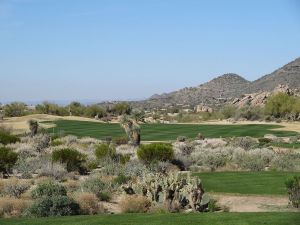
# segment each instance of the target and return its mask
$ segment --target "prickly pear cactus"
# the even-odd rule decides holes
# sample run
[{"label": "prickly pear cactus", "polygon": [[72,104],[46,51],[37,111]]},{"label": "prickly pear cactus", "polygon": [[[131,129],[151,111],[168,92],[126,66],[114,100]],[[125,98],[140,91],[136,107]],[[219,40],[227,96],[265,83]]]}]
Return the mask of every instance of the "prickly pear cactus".
[{"label": "prickly pear cactus", "polygon": [[209,199],[207,195],[204,195],[204,191],[202,187],[201,180],[197,177],[193,177],[189,171],[188,172],[184,171],[167,175],[160,173],[153,174],[151,173],[146,174],[137,180],[135,184],[132,186],[135,192],[143,195],[153,202],[161,203],[165,204],[169,207],[172,208],[173,205],[179,206],[183,209],[193,209],[193,211],[203,211],[203,207],[206,206]]}]

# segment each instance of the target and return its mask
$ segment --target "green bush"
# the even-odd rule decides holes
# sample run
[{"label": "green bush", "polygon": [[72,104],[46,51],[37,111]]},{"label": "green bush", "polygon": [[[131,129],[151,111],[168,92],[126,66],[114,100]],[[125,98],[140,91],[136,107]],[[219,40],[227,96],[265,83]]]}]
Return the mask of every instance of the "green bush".
[{"label": "green bush", "polygon": [[29,208],[28,213],[31,216],[39,217],[58,216],[76,215],[79,214],[79,209],[80,209],[79,205],[72,200],[72,199],[67,196],[67,192],[64,186],[57,184],[58,183],[48,182],[50,183],[39,184],[36,189],[32,190],[32,198],[35,199],[33,205]]},{"label": "green bush", "polygon": [[26,105],[24,103],[20,102],[13,102],[13,103],[5,105],[4,108],[4,112],[7,117],[12,117],[23,116],[25,115]]},{"label": "green bush", "polygon": [[82,190],[84,190],[86,192],[91,192],[97,195],[102,192],[106,190],[107,188],[107,187],[106,183],[101,180],[101,177],[96,176],[92,176],[87,178],[81,185]]},{"label": "green bush", "polygon": [[106,191],[102,191],[104,192],[100,192],[96,194],[97,198],[101,201],[109,202],[111,199],[111,193]]},{"label": "green bush", "polygon": [[168,161],[173,159],[174,153],[173,149],[171,144],[165,143],[153,143],[151,144],[145,145],[141,145],[137,151],[137,155],[140,160],[146,163],[150,163],[154,161]]},{"label": "green bush", "polygon": [[300,208],[300,176],[294,176],[293,178],[289,178],[285,183],[286,187],[288,191],[289,199],[293,207]]},{"label": "green bush", "polygon": [[18,158],[18,154],[14,152],[10,149],[5,147],[0,147],[0,173],[1,171],[4,176],[4,174],[8,175],[11,171],[16,162],[17,162]]},{"label": "green bush", "polygon": [[121,185],[127,183],[131,178],[128,176],[123,175],[125,174],[119,174],[118,176],[113,179],[112,184]]},{"label": "green bush", "polygon": [[59,196],[59,195],[63,196],[67,194],[67,192],[64,186],[58,184],[53,182],[48,182],[50,183],[43,183],[38,185],[31,193],[32,198],[35,199],[44,197]]},{"label": "green bush", "polygon": [[55,139],[51,141],[50,145],[53,146],[58,146],[64,144],[64,142],[63,141],[58,139]]},{"label": "green bush", "polygon": [[272,117],[279,118],[285,118],[287,119],[296,120],[300,113],[300,98],[294,97],[284,93],[279,93],[275,95],[274,95],[269,98],[265,106],[265,114]]},{"label": "green bush", "polygon": [[95,155],[97,158],[98,159],[102,159],[108,157],[112,157],[115,153],[116,149],[111,146],[107,144],[102,144],[98,146],[97,146],[95,151]]},{"label": "green bush", "polygon": [[15,143],[19,141],[20,140],[17,136],[13,135],[6,131],[2,130],[0,130],[0,143],[4,145],[6,145],[11,143]]},{"label": "green bush", "polygon": [[86,160],[86,156],[75,149],[67,148],[64,149],[54,150],[52,154],[52,161],[61,163],[66,164],[67,171],[69,172],[73,171],[77,171],[81,174],[82,174],[86,173],[86,169],[84,165],[82,164],[84,164]]},{"label": "green bush", "polygon": [[121,145],[128,144],[129,140],[127,136],[121,136],[119,137],[115,137],[112,139],[113,143],[117,145]]},{"label": "green bush", "polygon": [[37,217],[62,216],[78,215],[80,211],[80,208],[78,204],[67,196],[48,196],[36,200],[33,204],[29,209],[29,215]]}]

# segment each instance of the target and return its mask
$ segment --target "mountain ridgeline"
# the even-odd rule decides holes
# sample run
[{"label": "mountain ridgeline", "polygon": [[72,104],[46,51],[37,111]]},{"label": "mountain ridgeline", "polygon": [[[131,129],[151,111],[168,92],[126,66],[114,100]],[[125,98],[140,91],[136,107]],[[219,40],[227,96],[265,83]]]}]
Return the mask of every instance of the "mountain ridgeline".
[{"label": "mountain ridgeline", "polygon": [[184,88],[170,93],[158,95],[157,94],[152,96],[148,99],[143,101],[135,102],[134,105],[142,106],[147,108],[162,107],[175,104],[180,104],[193,106],[201,104],[215,106],[224,104],[230,102],[235,98],[238,98],[245,94],[256,93],[254,92],[270,91],[274,90],[279,85],[286,85],[292,89],[300,89],[300,58],[298,58],[270,74],[266,75],[255,81],[251,82],[236,74],[230,73],[220,76],[208,82],[195,87]]}]

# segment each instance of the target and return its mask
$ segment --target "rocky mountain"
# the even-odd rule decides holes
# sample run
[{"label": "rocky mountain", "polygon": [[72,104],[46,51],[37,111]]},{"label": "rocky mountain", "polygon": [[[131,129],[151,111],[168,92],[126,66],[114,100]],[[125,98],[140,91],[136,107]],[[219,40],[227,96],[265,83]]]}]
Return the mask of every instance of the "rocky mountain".
[{"label": "rocky mountain", "polygon": [[289,63],[277,70],[270,74],[264,76],[259,79],[252,82],[250,86],[250,91],[252,92],[265,91],[271,91],[275,89],[278,85],[286,85],[290,88],[293,89],[300,88],[300,58],[297,58],[297,59]]},{"label": "rocky mountain", "polygon": [[208,82],[195,87],[184,88],[180,90],[165,94],[151,96],[148,100],[137,102],[135,103],[146,108],[161,107],[177,104],[194,106],[199,105],[216,106],[231,102],[248,94],[264,92],[270,92],[280,85],[288,86],[290,89],[300,88],[300,58],[298,58],[270,74],[264,76],[259,79],[252,82],[246,80],[242,77],[236,74],[231,73],[220,76]]}]

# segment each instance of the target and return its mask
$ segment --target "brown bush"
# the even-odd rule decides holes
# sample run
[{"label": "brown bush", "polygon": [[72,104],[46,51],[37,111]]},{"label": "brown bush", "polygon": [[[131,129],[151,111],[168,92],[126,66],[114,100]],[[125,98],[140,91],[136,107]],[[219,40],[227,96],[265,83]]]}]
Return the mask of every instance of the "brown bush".
[{"label": "brown bush", "polygon": [[30,200],[19,199],[7,197],[4,197],[0,198],[0,217],[8,218],[13,217],[20,217],[25,210],[30,206],[31,202]]},{"label": "brown bush", "polygon": [[127,196],[122,198],[121,203],[120,201],[121,211],[124,213],[143,213],[148,212],[151,206],[151,201],[147,198],[143,196],[137,195],[133,195],[131,196]]},{"label": "brown bush", "polygon": [[78,203],[83,214],[90,214],[90,215],[94,214],[98,214],[106,212],[105,211],[103,205],[99,202],[95,194],[94,193],[90,193],[84,192],[82,193],[78,193],[75,197],[75,201]]}]

